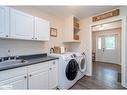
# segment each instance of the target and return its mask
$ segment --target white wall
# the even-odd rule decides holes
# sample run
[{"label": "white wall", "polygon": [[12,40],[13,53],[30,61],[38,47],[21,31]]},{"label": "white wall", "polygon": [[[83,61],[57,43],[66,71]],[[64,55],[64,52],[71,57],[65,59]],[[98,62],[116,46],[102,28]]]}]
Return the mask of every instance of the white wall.
[{"label": "white wall", "polygon": [[43,42],[31,41],[11,40],[6,40],[0,39],[0,57],[3,56],[8,56],[8,55],[7,51],[9,50],[11,51],[11,55],[22,55],[33,54],[46,52],[49,53],[49,49],[52,47],[57,46],[66,46],[67,50],[68,49],[68,45],[66,45],[62,44],[61,37],[62,39],[63,25],[63,21],[60,19],[54,16],[52,16],[39,10],[34,7],[24,6],[20,7],[19,5],[18,7],[16,7],[18,6],[12,7],[19,10],[30,14],[34,16],[38,16],[39,17],[47,20],[50,21],[50,27],[53,27],[57,29],[58,33],[58,37],[50,37],[50,41],[48,42]]}]

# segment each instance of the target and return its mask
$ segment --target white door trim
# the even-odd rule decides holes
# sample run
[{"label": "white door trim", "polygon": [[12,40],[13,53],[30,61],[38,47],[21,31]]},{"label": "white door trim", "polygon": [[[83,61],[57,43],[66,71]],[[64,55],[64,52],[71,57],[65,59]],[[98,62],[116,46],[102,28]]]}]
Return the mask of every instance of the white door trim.
[{"label": "white door trim", "polygon": [[126,42],[127,32],[126,34],[127,28],[127,17],[125,16],[117,16],[119,17],[114,18],[116,17],[106,20],[107,21],[103,20],[98,22],[94,22],[96,23],[90,25],[90,51],[89,51],[91,55],[90,54],[91,58],[90,56],[91,60],[90,58],[91,61],[90,66],[90,74],[92,77],[92,26],[106,23],[117,21],[121,20],[122,22],[122,28],[121,32],[122,30],[121,35],[121,67],[122,65],[121,69],[121,73],[122,83],[121,82],[122,86],[123,86],[127,88],[127,83],[126,78],[127,80],[127,76],[126,72],[127,74],[126,70],[127,71],[125,67],[127,67],[126,65],[127,61],[126,56],[127,58],[127,53],[126,49],[127,43]]}]

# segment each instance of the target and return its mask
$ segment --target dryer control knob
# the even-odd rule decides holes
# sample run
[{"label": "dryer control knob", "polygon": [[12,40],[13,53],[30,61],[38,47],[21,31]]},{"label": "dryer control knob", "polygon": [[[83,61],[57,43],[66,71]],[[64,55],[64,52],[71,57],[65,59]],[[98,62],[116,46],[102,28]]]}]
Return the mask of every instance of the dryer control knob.
[{"label": "dryer control knob", "polygon": [[85,55],[85,52],[83,52],[82,55]]},{"label": "dryer control knob", "polygon": [[75,57],[77,57],[77,55],[75,54],[72,55]]},{"label": "dryer control knob", "polygon": [[72,58],[75,56],[71,55],[71,59]]}]

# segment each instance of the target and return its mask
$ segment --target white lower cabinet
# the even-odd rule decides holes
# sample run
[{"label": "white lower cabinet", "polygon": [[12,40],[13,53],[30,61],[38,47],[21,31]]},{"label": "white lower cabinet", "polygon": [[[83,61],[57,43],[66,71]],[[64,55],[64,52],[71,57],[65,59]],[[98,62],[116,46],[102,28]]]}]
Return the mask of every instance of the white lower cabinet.
[{"label": "white lower cabinet", "polygon": [[19,76],[5,80],[5,81],[0,82],[0,89],[27,89],[27,79],[26,75],[21,75]]},{"label": "white lower cabinet", "polygon": [[53,60],[55,61],[50,61],[49,64],[49,89],[55,89],[57,87],[58,81],[58,70],[57,66],[58,66],[57,60]]},{"label": "white lower cabinet", "polygon": [[58,69],[57,64],[58,66],[57,60],[52,60],[54,61],[50,61],[36,64],[28,66],[22,67],[17,68],[8,70],[0,71],[0,89],[53,89],[57,87],[58,81],[58,71],[57,71]]},{"label": "white lower cabinet", "polygon": [[25,67],[19,67],[21,68],[16,68],[8,70],[0,71],[0,89],[27,89],[27,68]]},{"label": "white lower cabinet", "polygon": [[28,85],[29,89],[55,89],[57,87],[58,81],[58,70],[57,72],[58,67],[57,67],[58,65],[57,60],[53,60],[53,61],[44,62],[39,64],[29,66],[28,69],[28,80],[29,84],[28,82],[29,86]]},{"label": "white lower cabinet", "polygon": [[57,82],[58,79],[57,76],[57,69],[58,68],[54,67],[53,68],[49,70],[49,89],[53,89],[57,87],[58,80]]},{"label": "white lower cabinet", "polygon": [[42,71],[44,70],[41,70],[32,72],[31,73],[29,76],[29,82],[28,80],[29,84],[28,82],[29,86],[29,89],[48,89],[48,71],[46,70]]}]

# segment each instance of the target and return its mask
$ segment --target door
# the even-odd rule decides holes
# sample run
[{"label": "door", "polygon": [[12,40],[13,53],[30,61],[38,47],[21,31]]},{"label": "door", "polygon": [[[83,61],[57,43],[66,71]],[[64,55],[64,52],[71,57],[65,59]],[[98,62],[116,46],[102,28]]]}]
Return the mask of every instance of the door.
[{"label": "door", "polygon": [[108,35],[98,36],[97,41],[96,56],[96,61],[107,62],[111,63],[115,63],[119,64],[120,58],[118,55],[119,55],[119,51],[121,50],[118,50],[118,37],[117,36],[119,35],[115,34],[113,35]]},{"label": "door", "polygon": [[22,75],[20,76],[14,77],[1,82],[0,83],[0,89],[19,89],[20,90],[27,89],[27,76],[26,75]]},{"label": "door", "polygon": [[7,7],[0,7],[0,37],[8,37],[9,35],[9,8]]},{"label": "door", "polygon": [[49,21],[44,20],[40,18],[35,17],[35,37],[34,38],[38,40],[47,41],[49,40]]},{"label": "door", "polygon": [[57,67],[51,67],[53,68],[49,68],[49,89],[52,89],[57,87],[57,86],[58,80],[57,82],[58,78],[58,73],[57,75],[58,71],[57,73]]},{"label": "door", "polygon": [[20,11],[14,10],[16,9],[11,9],[10,12],[10,17],[11,15],[10,19],[11,23],[10,21],[11,25],[10,23],[11,27],[11,35],[13,38],[22,39],[33,39],[33,35],[34,31],[33,32],[34,28],[34,17],[28,14],[24,13]]},{"label": "door", "polygon": [[39,70],[31,72],[28,76],[29,76],[28,81],[28,83],[29,87],[28,85],[29,89],[48,89],[48,70],[47,69],[45,70]]}]

